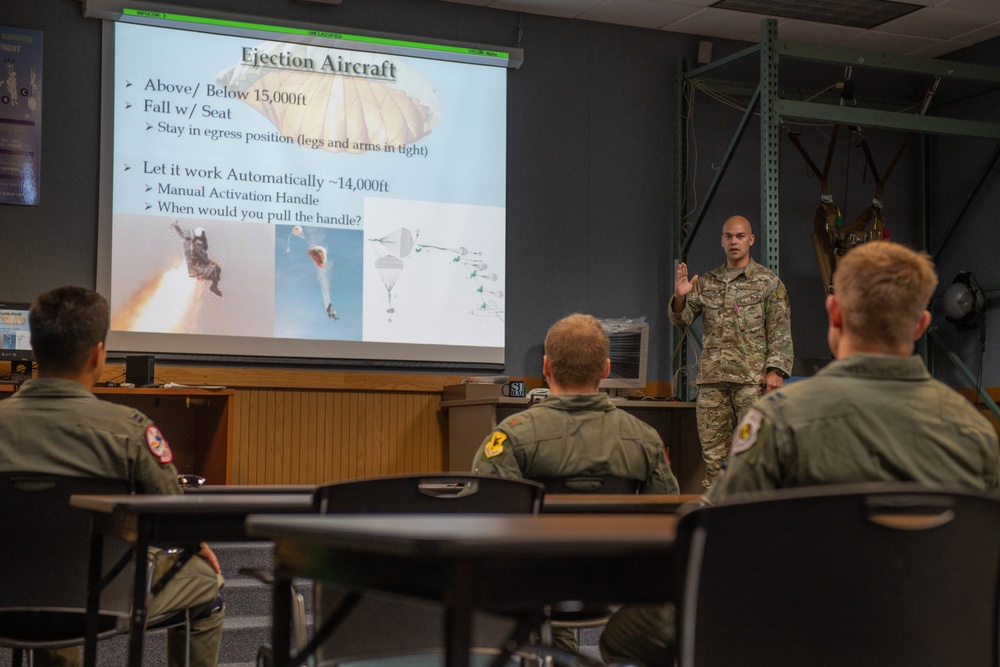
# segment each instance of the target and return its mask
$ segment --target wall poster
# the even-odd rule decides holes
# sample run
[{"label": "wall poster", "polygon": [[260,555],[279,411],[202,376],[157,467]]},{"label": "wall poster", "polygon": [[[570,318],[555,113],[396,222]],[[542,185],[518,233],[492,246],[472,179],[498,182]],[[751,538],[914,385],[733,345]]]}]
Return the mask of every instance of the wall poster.
[{"label": "wall poster", "polygon": [[0,70],[0,203],[10,204],[35,205],[39,202],[41,142],[42,31],[0,26],[0,58],[4,66]]}]

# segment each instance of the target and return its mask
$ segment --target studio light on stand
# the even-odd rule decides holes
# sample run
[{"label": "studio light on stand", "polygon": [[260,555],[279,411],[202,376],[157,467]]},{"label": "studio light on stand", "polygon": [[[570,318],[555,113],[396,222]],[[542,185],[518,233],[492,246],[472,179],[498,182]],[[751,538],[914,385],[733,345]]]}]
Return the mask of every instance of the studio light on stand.
[{"label": "studio light on stand", "polygon": [[958,273],[942,297],[942,304],[947,320],[954,325],[960,331],[968,331],[979,328],[979,346],[980,350],[978,374],[976,380],[976,390],[981,393],[982,386],[983,361],[985,356],[986,336],[986,321],[985,314],[986,298],[973,273],[964,271]]},{"label": "studio light on stand", "polygon": [[959,331],[967,331],[979,327],[981,342],[984,346],[985,330],[985,309],[986,301],[985,296],[975,277],[975,273],[963,271],[957,274],[952,284],[945,292],[942,298],[942,304],[948,321],[955,325]]},{"label": "studio light on stand", "polygon": [[957,354],[951,350],[936,326],[928,329],[929,338],[940,348],[956,368],[975,389],[977,397],[990,411],[996,419],[1000,419],[1000,407],[982,387],[983,361],[985,355],[986,323],[985,313],[986,297],[972,272],[960,272],[942,296],[941,305],[947,320],[961,331],[968,331],[978,327],[980,348],[978,377],[974,377],[971,371]]}]

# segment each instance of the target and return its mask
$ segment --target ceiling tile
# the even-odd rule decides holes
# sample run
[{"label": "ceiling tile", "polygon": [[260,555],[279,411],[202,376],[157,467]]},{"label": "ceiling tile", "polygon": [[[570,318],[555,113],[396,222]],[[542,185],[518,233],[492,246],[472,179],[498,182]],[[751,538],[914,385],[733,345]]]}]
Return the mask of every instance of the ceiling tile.
[{"label": "ceiling tile", "polygon": [[[869,32],[855,32],[856,29],[801,20],[779,19],[780,38],[819,44],[839,44],[870,50],[927,56],[945,53],[1000,36],[1000,0],[899,0],[922,7],[908,15],[881,25]],[[578,18],[710,37],[759,42],[760,24],[765,15],[710,7],[716,0],[445,0],[456,3],[569,18]]]},{"label": "ceiling tile", "polygon": [[663,28],[670,31],[722,38],[746,40],[751,33],[755,36],[752,41],[759,41],[760,27],[760,21],[766,17],[750,13],[711,8],[706,8],[692,15],[669,24]]},{"label": "ceiling tile", "polygon": [[536,13],[552,16],[568,18],[577,18],[582,13],[598,5],[602,4],[603,0],[495,0],[488,5],[493,8]]},{"label": "ceiling tile", "polygon": [[916,50],[933,46],[942,40],[928,38],[907,36],[870,30],[842,44],[842,46],[872,51],[899,54],[908,54]]},{"label": "ceiling tile", "polygon": [[1000,37],[1000,21],[999,21],[956,37],[958,41],[968,42],[969,45],[979,43],[993,38]]},{"label": "ceiling tile", "polygon": [[952,9],[978,12],[985,14],[1000,15],[1000,3],[996,0],[944,0],[937,5],[945,9]]},{"label": "ceiling tile", "polygon": [[[963,10],[947,10],[940,7],[927,7],[876,27],[878,32],[941,39],[951,39],[991,24],[997,21],[997,17]],[[999,4],[999,0],[993,0]]]},{"label": "ceiling tile", "polygon": [[805,21],[794,19],[790,19],[781,23],[779,29],[779,38],[789,40],[820,44],[840,44],[847,40],[856,38],[863,34],[864,29],[845,26],[824,24],[811,21]]},{"label": "ceiling tile", "polygon": [[659,28],[689,16],[699,11],[699,7],[692,5],[683,5],[665,2],[661,0],[608,0],[600,5],[581,14],[578,18],[650,28]]},{"label": "ceiling tile", "polygon": [[953,40],[939,40],[936,44],[910,52],[906,55],[931,58],[937,58],[941,57],[965,47],[969,46],[970,44]]}]

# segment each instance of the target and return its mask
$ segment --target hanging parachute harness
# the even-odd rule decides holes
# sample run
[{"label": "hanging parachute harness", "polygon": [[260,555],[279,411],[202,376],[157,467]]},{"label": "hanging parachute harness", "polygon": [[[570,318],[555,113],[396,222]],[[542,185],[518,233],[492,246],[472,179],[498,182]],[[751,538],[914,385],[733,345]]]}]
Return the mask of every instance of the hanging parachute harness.
[{"label": "hanging parachute harness", "polygon": [[838,259],[854,246],[868,241],[888,238],[888,232],[885,227],[882,198],[885,184],[912,138],[912,134],[907,136],[884,173],[880,176],[867,141],[857,127],[851,129],[859,138],[856,144],[861,148],[876,185],[875,192],[871,204],[850,223],[845,225],[841,211],[834,203],[829,184],[829,172],[839,132],[840,126],[834,125],[830,138],[825,162],[822,171],[817,167],[800,142],[798,131],[788,129],[789,138],[820,182],[821,192],[821,202],[815,213],[812,234],[813,246],[821,278],[828,294],[833,292],[832,276],[836,269]]},{"label": "hanging parachute harness", "polygon": [[[856,143],[864,153],[867,167],[872,173],[876,186],[871,205],[863,211],[849,224],[845,225],[842,213],[835,204],[829,185],[829,174],[840,126],[835,124],[832,130],[823,169],[819,169],[801,144],[798,131],[788,128],[788,137],[821,183],[821,202],[815,213],[812,234],[814,252],[826,293],[833,293],[832,279],[839,258],[856,245],[869,241],[888,238],[883,212],[882,196],[885,184],[912,138],[908,134],[883,175],[879,175],[870,148],[859,127],[850,127],[851,133],[857,136]],[[851,80],[852,68],[846,67],[841,85],[840,105],[855,105],[855,82]],[[939,79],[925,97],[922,113],[926,113],[931,98],[936,90]]]}]

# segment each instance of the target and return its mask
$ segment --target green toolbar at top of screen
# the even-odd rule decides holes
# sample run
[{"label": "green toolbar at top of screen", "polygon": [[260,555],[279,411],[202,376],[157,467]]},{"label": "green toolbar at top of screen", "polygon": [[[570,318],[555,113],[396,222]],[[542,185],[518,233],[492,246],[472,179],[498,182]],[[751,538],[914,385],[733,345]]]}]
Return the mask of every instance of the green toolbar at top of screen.
[{"label": "green toolbar at top of screen", "polygon": [[127,16],[139,17],[215,26],[331,39],[355,42],[363,44],[376,44],[404,48],[419,49],[449,53],[503,59],[508,59],[510,54],[503,51],[425,43],[398,39],[385,38],[289,27],[193,16],[156,11],[123,8],[122,13]]}]

